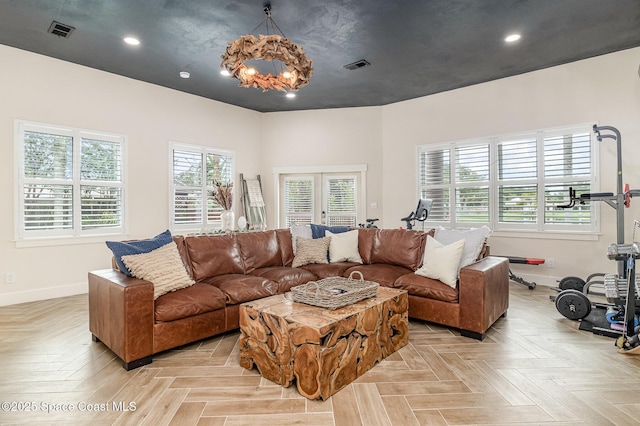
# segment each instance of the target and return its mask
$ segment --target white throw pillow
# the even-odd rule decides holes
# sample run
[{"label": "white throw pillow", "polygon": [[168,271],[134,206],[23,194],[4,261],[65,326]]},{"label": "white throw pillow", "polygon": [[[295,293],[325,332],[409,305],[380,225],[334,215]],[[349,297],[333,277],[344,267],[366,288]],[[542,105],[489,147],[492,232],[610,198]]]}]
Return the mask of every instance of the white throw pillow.
[{"label": "white throw pillow", "polygon": [[476,262],[487,239],[491,234],[491,229],[483,225],[481,228],[472,228],[468,230],[451,230],[440,227],[437,228],[434,236],[436,240],[446,245],[447,245],[460,240],[465,240],[465,245],[459,267],[462,268]]},{"label": "white throw pillow", "polygon": [[154,300],[163,294],[193,285],[195,282],[190,278],[182,261],[175,242],[172,242],[150,252],[141,254],[122,256],[122,260],[127,267],[133,274],[133,276],[152,282],[154,286]]},{"label": "white throw pillow", "polygon": [[310,224],[302,225],[292,224],[290,230],[292,237],[293,253],[296,254],[297,246],[297,237],[308,239],[312,239],[312,232]]},{"label": "white throw pillow", "polygon": [[362,259],[359,253],[358,246],[358,230],[354,230],[343,233],[335,234],[327,230],[325,233],[326,237],[331,237],[329,248],[329,259],[330,263],[342,262],[345,261],[350,262],[363,263]]},{"label": "white throw pillow", "polygon": [[460,259],[462,255],[465,244],[464,240],[457,241],[449,245],[445,245],[439,242],[430,236],[427,237],[423,262],[423,266],[414,273],[416,274],[430,278],[439,280],[453,288],[456,287]]}]

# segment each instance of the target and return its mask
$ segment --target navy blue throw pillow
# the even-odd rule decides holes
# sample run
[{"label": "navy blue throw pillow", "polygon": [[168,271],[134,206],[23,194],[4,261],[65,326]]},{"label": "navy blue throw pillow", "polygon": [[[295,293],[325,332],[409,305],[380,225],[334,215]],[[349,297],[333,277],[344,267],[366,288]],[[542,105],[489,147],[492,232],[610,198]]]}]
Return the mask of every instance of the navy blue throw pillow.
[{"label": "navy blue throw pillow", "polygon": [[113,253],[114,257],[119,268],[122,272],[129,276],[133,276],[130,270],[126,266],[122,260],[122,256],[147,253],[152,251],[172,242],[173,241],[172,236],[169,230],[168,230],[150,239],[128,242],[106,241],[106,244]]},{"label": "navy blue throw pillow", "polygon": [[325,231],[329,231],[335,234],[347,232],[350,230],[350,226],[330,226],[311,224],[312,236],[313,239],[321,238],[325,237]]}]

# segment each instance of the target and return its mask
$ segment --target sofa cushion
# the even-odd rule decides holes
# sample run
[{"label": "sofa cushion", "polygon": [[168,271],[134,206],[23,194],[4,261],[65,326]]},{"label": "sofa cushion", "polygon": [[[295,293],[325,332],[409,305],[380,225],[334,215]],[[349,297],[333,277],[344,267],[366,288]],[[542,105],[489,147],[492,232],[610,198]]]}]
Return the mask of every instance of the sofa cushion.
[{"label": "sofa cushion", "polygon": [[458,293],[457,289],[447,285],[438,280],[433,279],[421,276],[414,273],[412,273],[400,276],[394,283],[392,287],[405,290],[411,295],[452,303],[458,303]]},{"label": "sofa cushion", "polygon": [[359,265],[353,262],[337,262],[339,263],[317,264],[309,264],[299,267],[308,271],[309,271],[320,279],[337,276],[342,277],[348,268]]},{"label": "sofa cushion", "polygon": [[327,230],[335,234],[340,233],[348,232],[351,228],[348,226],[329,226],[323,225],[311,224],[312,238],[316,239],[325,237],[325,234]]},{"label": "sofa cushion", "polygon": [[379,230],[378,228],[359,228],[358,231],[358,245],[359,253],[362,259],[364,264],[371,264],[371,255],[373,248],[374,241],[376,237]]},{"label": "sofa cushion", "polygon": [[122,260],[122,256],[147,253],[168,244],[173,241],[170,231],[168,230],[150,239],[126,242],[110,241],[106,241],[106,245],[112,252],[119,269],[128,276],[134,276]]},{"label": "sofa cushion", "polygon": [[244,272],[248,273],[258,268],[273,266],[282,266],[282,259],[277,237],[275,231],[269,231],[238,233],[236,237],[240,250],[244,267]]},{"label": "sofa cushion", "polygon": [[192,277],[191,267],[188,255],[187,250],[184,243],[184,236],[178,235],[173,235],[172,238],[176,245],[181,258],[184,265],[190,277]]},{"label": "sofa cushion", "polygon": [[249,273],[252,275],[262,277],[278,283],[278,293],[283,293],[289,291],[291,287],[309,282],[317,279],[316,275],[309,271],[301,268],[281,267],[273,267],[259,268]]},{"label": "sofa cushion", "polygon": [[392,287],[397,278],[413,271],[403,266],[383,264],[372,264],[370,265],[356,265],[346,270],[343,274],[344,277],[348,277],[353,271],[358,271],[362,273],[364,280],[375,282],[383,286]]},{"label": "sofa cushion", "polygon": [[393,229],[380,229],[374,236],[370,262],[402,266],[410,269],[416,271],[422,262],[425,242],[426,234],[420,231]]},{"label": "sofa cushion", "polygon": [[147,253],[122,256],[122,260],[135,277],[152,282],[154,286],[154,300],[162,295],[194,284],[194,282],[188,274],[183,263],[175,243],[172,241],[164,246]]},{"label": "sofa cushion", "polygon": [[199,236],[185,238],[185,244],[191,264],[191,268],[193,279],[197,281],[201,281],[209,277],[228,274],[244,274],[244,269],[240,249],[236,239],[235,234],[223,235]]},{"label": "sofa cushion", "polygon": [[275,282],[265,278],[250,275],[238,274],[229,274],[207,278],[203,283],[213,285],[219,288],[226,296],[226,301],[228,305],[233,305],[266,297],[277,294],[279,285]]},{"label": "sofa cushion", "polygon": [[205,313],[219,309],[223,309],[226,305],[226,298],[223,292],[215,286],[201,283],[197,283],[192,286],[162,295],[155,302],[155,318],[156,322],[167,322],[189,317]]},{"label": "sofa cushion", "polygon": [[478,228],[472,228],[468,230],[452,230],[439,227],[435,230],[435,239],[443,244],[447,245],[460,240],[464,240],[465,244],[462,256],[458,268],[462,268],[476,262],[479,258],[487,239],[491,234],[491,229],[485,226]]},{"label": "sofa cushion", "polygon": [[298,267],[313,263],[317,263],[324,264],[328,263],[328,251],[331,238],[327,237],[315,239],[307,239],[298,237],[297,242],[297,251],[292,263],[292,267]]},{"label": "sofa cushion", "polygon": [[278,243],[280,250],[282,261],[282,266],[290,266],[293,260],[294,256],[292,240],[292,236],[289,229],[278,229],[275,230]]},{"label": "sofa cushion", "polygon": [[327,237],[331,237],[329,248],[329,263],[344,262],[348,262],[363,263],[358,248],[358,230],[355,229],[347,232],[335,234],[330,231],[326,231],[325,233]]},{"label": "sofa cushion", "polygon": [[459,265],[465,244],[465,240],[460,240],[446,245],[427,235],[423,264],[419,269],[415,271],[415,274],[434,279],[439,280],[451,287],[455,288],[459,272]]}]

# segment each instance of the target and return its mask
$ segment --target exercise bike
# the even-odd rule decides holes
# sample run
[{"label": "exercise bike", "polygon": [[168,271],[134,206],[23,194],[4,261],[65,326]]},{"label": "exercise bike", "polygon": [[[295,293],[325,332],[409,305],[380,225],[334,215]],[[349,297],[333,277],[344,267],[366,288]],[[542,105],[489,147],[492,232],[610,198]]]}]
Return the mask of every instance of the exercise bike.
[{"label": "exercise bike", "polygon": [[433,204],[433,199],[419,199],[419,201],[415,211],[411,212],[408,216],[401,219],[401,220],[406,222],[406,229],[412,230],[414,225],[416,221],[422,222],[422,229],[424,232],[424,222],[427,218]]},{"label": "exercise bike", "polygon": [[374,224],[380,219],[376,218],[374,219],[365,219],[366,223],[366,225],[362,223],[361,222],[358,226],[361,228],[379,228]]}]

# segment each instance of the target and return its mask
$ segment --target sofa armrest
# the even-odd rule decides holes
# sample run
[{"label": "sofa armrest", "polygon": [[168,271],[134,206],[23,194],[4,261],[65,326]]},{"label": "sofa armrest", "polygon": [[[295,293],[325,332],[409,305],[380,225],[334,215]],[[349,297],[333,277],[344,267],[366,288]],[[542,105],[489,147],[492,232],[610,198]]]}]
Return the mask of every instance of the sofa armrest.
[{"label": "sofa armrest", "polygon": [[467,332],[478,333],[481,339],[485,332],[498,318],[506,313],[509,303],[509,274],[508,259],[500,257],[489,256],[460,270],[459,289],[460,319],[460,329]]},{"label": "sofa armrest", "polygon": [[125,367],[133,361],[137,361],[150,356],[153,352],[154,296],[154,290],[151,282],[127,276],[121,272],[111,269],[89,272],[88,277],[89,295],[89,328],[95,339],[100,340],[125,362]]}]

